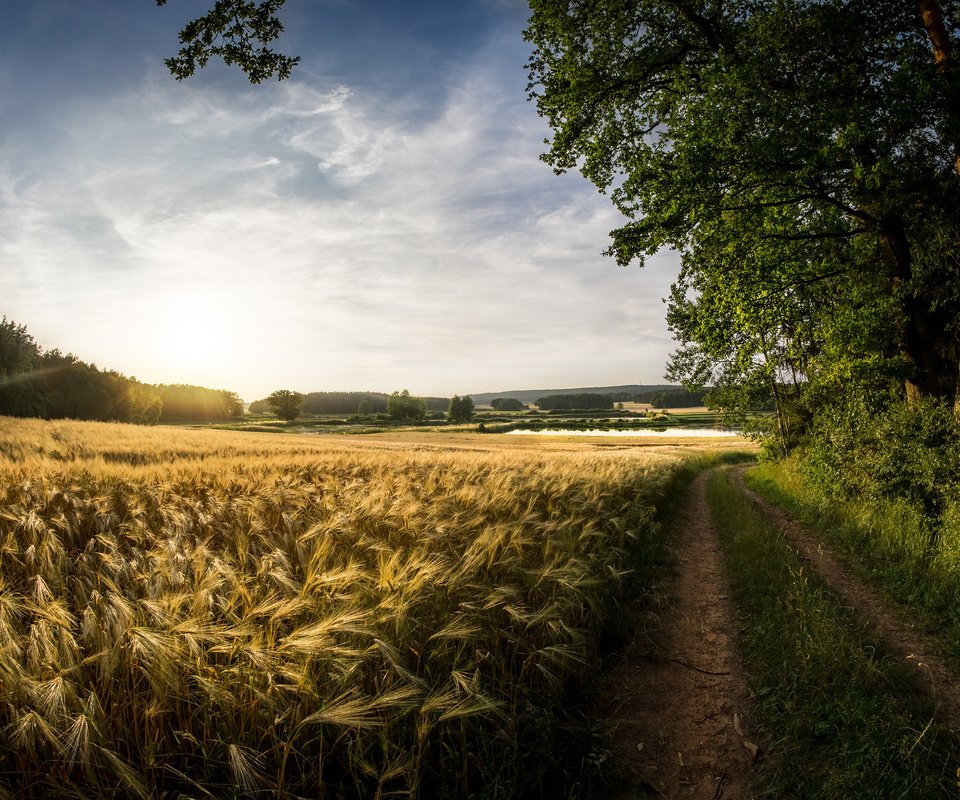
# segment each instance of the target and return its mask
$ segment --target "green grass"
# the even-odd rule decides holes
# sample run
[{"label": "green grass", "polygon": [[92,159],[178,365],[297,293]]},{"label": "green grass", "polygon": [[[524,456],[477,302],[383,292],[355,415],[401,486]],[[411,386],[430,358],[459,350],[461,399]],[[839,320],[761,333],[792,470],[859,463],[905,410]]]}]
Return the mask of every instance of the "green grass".
[{"label": "green grass", "polygon": [[807,570],[769,522],[731,485],[726,475],[719,471],[710,477],[707,494],[725,552],[733,595],[743,618],[744,657],[755,704],[753,723],[767,751],[760,767],[760,791],[765,797],[824,799],[958,797],[957,768],[960,764],[959,740],[931,721],[932,707],[915,693],[902,666],[891,660],[829,590]]},{"label": "green grass", "polygon": [[869,502],[845,502],[833,497],[806,479],[797,459],[775,464],[764,464],[748,475],[748,483],[758,492],[813,527],[844,556],[856,573],[880,590],[912,617],[920,619],[927,630],[940,635],[948,647],[947,655],[954,667],[960,669],[960,508],[949,508],[944,518],[938,547],[932,558],[927,546],[929,534],[919,514],[905,503],[880,500]]}]

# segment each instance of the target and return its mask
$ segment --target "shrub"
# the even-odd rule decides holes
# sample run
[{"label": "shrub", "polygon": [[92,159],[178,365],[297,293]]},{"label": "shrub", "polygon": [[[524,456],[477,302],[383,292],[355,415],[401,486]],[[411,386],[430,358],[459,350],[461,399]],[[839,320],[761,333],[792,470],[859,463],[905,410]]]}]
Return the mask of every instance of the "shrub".
[{"label": "shrub", "polygon": [[858,497],[868,500],[900,498],[935,523],[943,513],[949,501],[960,497],[960,425],[951,408],[942,402],[924,400],[914,404],[896,403],[872,415],[862,402],[854,402],[830,415],[821,415],[805,455],[804,463],[808,474],[832,493],[848,499]]}]

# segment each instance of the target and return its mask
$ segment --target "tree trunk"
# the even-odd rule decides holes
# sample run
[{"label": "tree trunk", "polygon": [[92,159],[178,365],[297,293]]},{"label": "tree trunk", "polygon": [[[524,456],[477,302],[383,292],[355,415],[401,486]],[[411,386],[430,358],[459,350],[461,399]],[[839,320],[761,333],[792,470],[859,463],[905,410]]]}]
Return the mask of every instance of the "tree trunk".
[{"label": "tree trunk", "polygon": [[916,5],[931,43],[934,60],[947,83],[948,97],[946,107],[946,113],[957,175],[960,181],[960,110],[954,96],[956,79],[955,75],[956,65],[952,55],[952,43],[943,18],[942,9],[938,0],[917,0]]},{"label": "tree trunk", "polygon": [[957,346],[949,332],[950,321],[942,311],[932,308],[929,298],[919,295],[911,284],[912,272],[912,258],[908,237],[902,220],[897,214],[887,214],[881,222],[880,237],[892,289],[900,303],[904,320],[899,332],[900,351],[908,366],[908,374],[904,377],[907,402],[913,405],[922,397],[933,397],[955,405],[958,401],[958,378],[960,374],[957,355]]}]

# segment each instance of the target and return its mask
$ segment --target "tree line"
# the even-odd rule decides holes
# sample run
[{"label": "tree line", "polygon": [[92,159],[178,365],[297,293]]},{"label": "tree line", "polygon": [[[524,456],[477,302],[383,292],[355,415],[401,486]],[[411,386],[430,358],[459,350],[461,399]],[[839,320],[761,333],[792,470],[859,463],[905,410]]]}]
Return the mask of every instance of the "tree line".
[{"label": "tree line", "polygon": [[[382,392],[362,391],[319,391],[307,393],[297,393],[301,399],[297,414],[322,415],[353,415],[390,414],[389,402],[392,396]],[[423,412],[447,412],[452,398],[426,396],[417,398],[423,401]],[[253,401],[249,406],[249,411],[254,414],[271,413],[277,407],[269,401],[275,392],[271,396]]]},{"label": "tree line", "polygon": [[[312,393],[332,401],[323,408],[342,408],[344,403],[360,399],[352,413],[363,418],[375,414],[387,416],[394,420],[404,422],[415,422],[424,420],[431,409],[428,400],[437,398],[425,398],[412,395],[405,389],[381,396],[386,399],[382,411],[375,409],[371,397],[372,393],[340,392]],[[250,410],[254,413],[272,412],[280,419],[290,421],[297,419],[306,409],[306,400],[312,396],[286,389],[278,389],[265,399],[251,403]],[[455,395],[444,403],[448,421],[458,423],[469,422],[474,416],[474,403],[472,397]],[[377,399],[382,395],[374,395]],[[314,403],[313,408],[319,407]]]},{"label": "tree line", "polygon": [[43,350],[23,325],[3,317],[0,323],[0,414],[19,417],[64,418],[149,424],[168,421],[200,420],[209,421],[239,417],[243,412],[242,400],[233,392],[185,385],[147,384],[112,370],[104,370],[57,349]]},{"label": "tree line", "polygon": [[614,408],[614,401],[611,395],[587,393],[576,393],[572,394],[556,394],[539,398],[534,402],[538,408],[545,411],[556,410],[608,410]]}]

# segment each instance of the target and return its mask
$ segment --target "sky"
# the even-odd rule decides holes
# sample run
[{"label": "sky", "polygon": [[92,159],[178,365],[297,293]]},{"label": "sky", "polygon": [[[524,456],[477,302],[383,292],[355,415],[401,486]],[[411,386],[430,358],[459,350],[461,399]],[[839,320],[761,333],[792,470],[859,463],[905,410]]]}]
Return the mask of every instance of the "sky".
[{"label": "sky", "polygon": [[576,172],[558,176],[539,157],[551,132],[527,97],[524,0],[289,0],[281,15],[286,29],[278,49],[302,57],[289,80],[250,85],[242,74],[215,63],[188,81],[176,82],[162,63],[178,49],[177,33],[186,21],[203,13],[214,0],[171,0],[161,9],[151,0],[33,0],[5,4],[0,55],[0,314],[25,326],[39,344],[151,383],[188,383],[235,391],[249,403],[281,387],[298,391],[399,390],[433,396],[529,388],[556,388],[661,382],[671,343],[662,302],[677,271],[676,253],[660,253],[643,268],[618,266],[602,253],[622,218],[597,189]]}]

